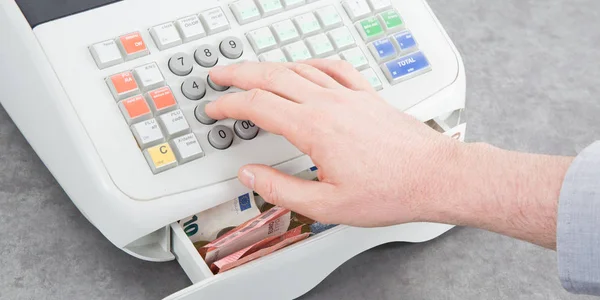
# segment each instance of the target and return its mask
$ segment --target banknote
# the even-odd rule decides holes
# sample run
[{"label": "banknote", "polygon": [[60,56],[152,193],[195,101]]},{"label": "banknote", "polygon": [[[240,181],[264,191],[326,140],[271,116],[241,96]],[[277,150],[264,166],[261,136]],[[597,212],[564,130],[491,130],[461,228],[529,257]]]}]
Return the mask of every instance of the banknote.
[{"label": "banknote", "polygon": [[198,249],[203,258],[209,266],[216,261],[238,251],[254,244],[268,237],[276,237],[285,233],[289,227],[291,219],[291,211],[281,207],[274,207],[240,225],[234,229],[228,232],[219,238]]},{"label": "banknote", "polygon": [[270,254],[278,250],[298,242],[307,238],[310,234],[310,229],[307,224],[302,226],[299,226],[279,236],[265,238],[265,239],[225,257],[215,262],[210,266],[214,274],[221,273],[262,257]]},{"label": "banknote", "polygon": [[184,219],[179,222],[189,238],[193,243],[202,242],[209,242],[215,240],[222,231],[228,228],[237,226],[259,215],[260,211],[256,205],[253,193],[249,193],[240,196],[237,198],[217,206]]}]

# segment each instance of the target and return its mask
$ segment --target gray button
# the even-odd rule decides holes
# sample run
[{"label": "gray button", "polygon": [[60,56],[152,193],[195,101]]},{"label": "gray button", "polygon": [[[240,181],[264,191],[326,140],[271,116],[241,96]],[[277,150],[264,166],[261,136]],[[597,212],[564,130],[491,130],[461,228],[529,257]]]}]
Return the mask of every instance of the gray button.
[{"label": "gray button", "polygon": [[181,90],[185,97],[191,100],[200,100],[205,96],[206,92],[206,86],[203,79],[199,77],[189,77],[182,83]]},{"label": "gray button", "polygon": [[208,137],[209,142],[214,148],[222,150],[226,149],[230,147],[233,141],[233,133],[231,129],[225,126],[221,125],[217,125],[209,132]]},{"label": "gray button", "polygon": [[259,129],[260,128],[253,123],[253,122],[245,120],[243,121],[237,120],[234,125],[234,130],[237,135],[241,138],[245,140],[250,140],[254,138],[258,135]]},{"label": "gray button", "polygon": [[211,101],[205,100],[199,103],[196,107],[194,111],[195,116],[198,121],[203,124],[208,125],[214,124],[217,120],[211,118],[207,115],[205,111],[205,106]]},{"label": "gray button", "polygon": [[243,43],[239,38],[235,37],[227,37],[221,42],[219,47],[222,54],[227,58],[232,59],[236,59],[242,56],[243,52]]},{"label": "gray button", "polygon": [[189,54],[183,53],[177,53],[170,58],[168,64],[170,71],[176,75],[180,76],[184,76],[188,75],[192,72],[193,68],[193,61]]},{"label": "gray button", "polygon": [[225,91],[230,88],[228,87],[230,86],[225,86],[219,85],[213,82],[210,78],[210,76],[207,77],[207,82],[210,87],[216,91]]},{"label": "gray button", "polygon": [[196,62],[200,65],[204,67],[212,67],[216,65],[218,61],[219,53],[215,46],[210,45],[206,44],[201,46],[196,50],[194,55]]}]

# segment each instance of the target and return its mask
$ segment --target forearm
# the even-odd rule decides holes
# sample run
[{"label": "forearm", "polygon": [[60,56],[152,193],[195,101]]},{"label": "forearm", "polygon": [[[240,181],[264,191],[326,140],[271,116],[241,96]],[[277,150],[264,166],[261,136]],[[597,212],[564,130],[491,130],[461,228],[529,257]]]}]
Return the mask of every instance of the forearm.
[{"label": "forearm", "polygon": [[[456,163],[447,173],[448,179],[441,189],[444,193],[439,196],[437,212],[433,217],[433,221],[480,228],[531,242],[552,249],[556,248],[556,232],[558,201],[564,177],[573,159],[569,157],[538,155],[508,151],[481,144],[471,144],[465,146],[456,157]],[[442,195],[449,195],[445,200]]]}]

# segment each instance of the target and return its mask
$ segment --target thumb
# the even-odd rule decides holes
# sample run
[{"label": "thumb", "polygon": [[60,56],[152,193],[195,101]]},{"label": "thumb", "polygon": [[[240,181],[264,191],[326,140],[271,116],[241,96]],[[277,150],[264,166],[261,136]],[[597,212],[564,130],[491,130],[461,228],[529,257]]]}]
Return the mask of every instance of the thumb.
[{"label": "thumb", "polygon": [[327,183],[305,180],[289,175],[270,167],[263,165],[248,165],[241,168],[238,174],[240,181],[247,187],[252,189],[262,196],[266,201],[277,206],[281,206],[312,218],[318,218],[324,215],[325,208],[325,200],[330,198],[334,193],[334,186]]}]

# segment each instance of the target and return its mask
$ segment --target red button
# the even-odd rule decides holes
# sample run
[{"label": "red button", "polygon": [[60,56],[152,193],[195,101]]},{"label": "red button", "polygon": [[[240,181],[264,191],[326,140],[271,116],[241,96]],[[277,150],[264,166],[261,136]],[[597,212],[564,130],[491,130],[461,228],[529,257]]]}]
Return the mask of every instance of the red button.
[{"label": "red button", "polygon": [[148,92],[148,95],[152,106],[153,106],[154,110],[158,112],[170,109],[176,107],[177,103],[171,90],[169,87],[164,87]]},{"label": "red button", "polygon": [[131,55],[139,52],[146,51],[147,49],[146,45],[140,33],[138,32],[134,32],[129,34],[121,36],[120,39],[121,44],[127,55]]},{"label": "red button", "polygon": [[134,94],[139,90],[136,82],[132,73],[130,72],[122,72],[124,73],[117,74],[110,77],[109,82],[113,96],[118,100],[125,98]]},{"label": "red button", "polygon": [[135,119],[147,114],[150,114],[150,109],[147,103],[144,98],[140,95],[124,100],[123,101],[123,105],[128,114],[131,119]]}]

